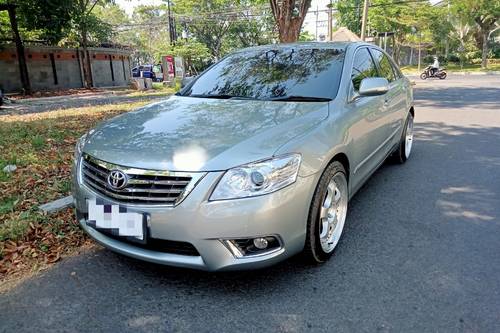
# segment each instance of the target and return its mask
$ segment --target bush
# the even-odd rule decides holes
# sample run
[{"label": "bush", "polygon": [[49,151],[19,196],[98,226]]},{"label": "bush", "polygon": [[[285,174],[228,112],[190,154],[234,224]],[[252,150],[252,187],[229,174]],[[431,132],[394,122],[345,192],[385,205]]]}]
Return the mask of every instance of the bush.
[{"label": "bush", "polygon": [[447,60],[449,62],[455,63],[459,63],[460,61],[460,57],[457,55],[453,54],[449,54]]},{"label": "bush", "polygon": [[424,63],[429,64],[433,63],[434,60],[434,56],[432,55],[428,55],[424,56],[422,60],[423,60]]},{"label": "bush", "polygon": [[470,51],[465,53],[465,59],[472,63],[473,60],[479,58],[481,58],[481,52],[479,51]]},{"label": "bush", "polygon": [[[424,64],[431,64],[435,61],[434,60],[435,55],[427,54],[429,55],[424,56],[422,60]],[[438,62],[439,60],[440,65],[447,64],[448,62],[448,60],[443,56],[439,55],[438,58]]]},{"label": "bush", "polygon": [[500,59],[500,47],[496,47],[498,48],[495,48],[492,50],[493,54],[493,58],[496,59]]}]

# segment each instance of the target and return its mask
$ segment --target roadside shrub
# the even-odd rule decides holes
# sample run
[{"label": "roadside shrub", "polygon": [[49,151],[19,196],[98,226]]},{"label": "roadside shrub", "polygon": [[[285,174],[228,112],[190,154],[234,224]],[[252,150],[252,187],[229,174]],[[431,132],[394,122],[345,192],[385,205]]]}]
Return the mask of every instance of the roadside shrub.
[{"label": "roadside shrub", "polygon": [[448,62],[455,63],[459,63],[460,61],[460,57],[457,55],[453,54],[449,54],[447,60]]},{"label": "roadside shrub", "polygon": [[493,54],[493,58],[496,59],[500,59],[500,47],[496,47],[498,48],[495,48],[492,50]]},{"label": "roadside shrub", "polygon": [[465,53],[465,59],[470,62],[473,63],[472,61],[475,59],[479,58],[480,60],[481,56],[481,52],[479,51],[470,51]]},{"label": "roadside shrub", "polygon": [[429,64],[433,63],[434,60],[433,55],[429,55],[429,54],[423,57],[423,61],[425,64]]},{"label": "roadside shrub", "polygon": [[482,59],[480,58],[474,58],[470,60],[470,63],[474,65],[480,64],[482,63]]}]

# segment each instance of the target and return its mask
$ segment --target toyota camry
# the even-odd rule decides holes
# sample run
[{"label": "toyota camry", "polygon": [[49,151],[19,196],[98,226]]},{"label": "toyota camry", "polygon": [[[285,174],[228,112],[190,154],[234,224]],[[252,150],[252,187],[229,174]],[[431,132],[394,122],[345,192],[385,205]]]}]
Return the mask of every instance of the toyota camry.
[{"label": "toyota camry", "polygon": [[305,43],[259,46],[240,50],[225,57],[188,83],[174,96],[106,121],[80,138],[75,149],[73,188],[77,217],[83,229],[95,240],[109,249],[131,257],[162,264],[208,270],[252,269],[270,265],[299,253],[310,262],[321,263],[329,259],[338,244],[346,222],[349,200],[377,168],[388,158],[404,164],[412,150],[414,113],[412,87],[391,58],[376,45],[358,43]]}]

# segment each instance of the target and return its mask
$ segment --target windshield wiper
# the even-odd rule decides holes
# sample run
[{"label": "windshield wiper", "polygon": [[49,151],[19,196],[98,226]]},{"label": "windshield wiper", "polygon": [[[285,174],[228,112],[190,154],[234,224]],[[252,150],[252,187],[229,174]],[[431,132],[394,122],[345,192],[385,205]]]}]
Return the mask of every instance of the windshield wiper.
[{"label": "windshield wiper", "polygon": [[318,97],[306,96],[290,95],[291,96],[286,96],[270,98],[265,100],[272,101],[288,101],[307,102],[324,102],[333,100],[330,98]]},{"label": "windshield wiper", "polygon": [[256,99],[252,97],[242,96],[233,95],[225,94],[193,94],[189,95],[182,95],[188,97],[204,98],[223,99]]}]

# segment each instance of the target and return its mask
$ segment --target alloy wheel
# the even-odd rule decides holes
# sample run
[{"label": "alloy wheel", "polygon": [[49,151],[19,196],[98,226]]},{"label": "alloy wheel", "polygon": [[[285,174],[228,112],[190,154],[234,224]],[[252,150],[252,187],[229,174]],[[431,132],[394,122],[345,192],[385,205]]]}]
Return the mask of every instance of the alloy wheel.
[{"label": "alloy wheel", "polygon": [[329,253],[333,251],[339,240],[344,226],[347,212],[348,193],[347,184],[347,180],[343,172],[337,172],[329,182],[323,203],[320,209],[319,220],[319,236],[322,249],[325,253]]},{"label": "alloy wheel", "polygon": [[409,117],[407,124],[405,139],[405,156],[407,159],[410,155],[413,143],[413,118],[410,114]]}]

